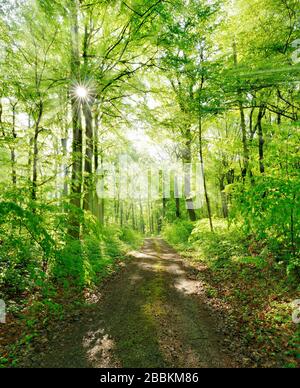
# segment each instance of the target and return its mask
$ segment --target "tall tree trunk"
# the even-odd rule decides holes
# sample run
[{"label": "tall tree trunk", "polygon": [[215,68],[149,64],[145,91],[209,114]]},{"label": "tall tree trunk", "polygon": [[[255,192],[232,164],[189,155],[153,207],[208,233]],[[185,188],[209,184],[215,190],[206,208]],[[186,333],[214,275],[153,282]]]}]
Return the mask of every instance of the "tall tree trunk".
[{"label": "tall tree trunk", "polygon": [[12,121],[12,135],[13,141],[11,147],[11,158],[12,178],[12,182],[15,187],[17,183],[16,160],[15,145],[14,143],[17,137],[16,130],[16,104],[13,104],[12,109],[13,116]]},{"label": "tall tree trunk", "polygon": [[214,232],[214,230],[212,218],[212,214],[210,200],[208,192],[207,185],[205,170],[204,164],[203,147],[202,125],[202,118],[199,109],[199,152],[201,168],[203,183],[205,197],[207,208],[208,215],[210,226],[211,231]]},{"label": "tall tree trunk", "polygon": [[[72,112],[73,141],[72,148],[72,172],[71,195],[71,201],[72,205],[79,209],[81,209],[83,175],[82,171],[83,165],[82,149],[83,149],[82,141],[83,141],[82,131],[81,104],[76,98],[71,98]],[[79,26],[78,22],[79,6],[78,0],[74,0],[70,2],[71,18],[71,75],[73,80],[80,81],[80,64],[79,41]],[[81,226],[78,215],[73,215],[71,221],[71,226],[70,233],[74,238],[79,239],[80,237],[80,228]]]},{"label": "tall tree trunk", "polygon": [[0,125],[3,136],[5,137],[5,131],[4,131],[2,119],[3,111],[2,97],[0,95]]},{"label": "tall tree trunk", "polygon": [[164,219],[166,215],[167,200],[166,196],[165,187],[165,177],[163,171],[160,171],[160,193],[162,197],[162,218]]},{"label": "tall tree trunk", "polygon": [[[104,199],[103,196],[100,199],[98,198],[99,218],[101,224],[104,225],[105,221],[105,197]],[[101,154],[101,160],[100,158],[101,167],[103,167],[103,154]],[[98,168],[98,158],[97,160],[97,170]],[[101,179],[104,179],[104,176],[101,176]],[[97,153],[98,155],[98,152]]]},{"label": "tall tree trunk", "polygon": [[100,205],[100,222],[103,226],[105,223],[105,199],[103,198],[101,198]]},{"label": "tall tree trunk", "polygon": [[259,110],[257,122],[258,133],[259,139],[259,161],[260,173],[263,174],[265,173],[264,158],[264,142],[265,144],[263,132],[262,120],[265,114],[265,107],[263,106],[261,106]]},{"label": "tall tree trunk", "polygon": [[124,221],[124,207],[123,209],[124,204],[123,200],[121,200],[120,207],[120,226],[123,227]]},{"label": "tall tree trunk", "polygon": [[192,198],[191,181],[191,170],[190,172],[192,158],[191,151],[192,138],[191,131],[190,127],[189,127],[186,132],[186,136],[185,153],[183,159],[184,164],[185,186],[185,195],[188,214],[191,221],[193,222],[197,220],[196,212],[195,211],[194,202]]},{"label": "tall tree trunk", "polygon": [[152,207],[150,197],[148,197],[148,204],[147,202],[148,215],[149,229],[151,236],[154,232],[153,215],[152,211]]},{"label": "tall tree trunk", "polygon": [[295,220],[294,211],[296,196],[294,193],[293,198],[293,200],[291,210],[291,222],[290,222],[291,244],[293,256],[296,259],[297,250],[295,249],[297,248],[295,240]]},{"label": "tall tree trunk", "polygon": [[120,202],[120,198],[118,197],[114,199],[114,209],[115,223],[117,224],[119,220],[119,212]]},{"label": "tall tree trunk", "polygon": [[[243,151],[243,161],[242,178],[243,176],[244,180],[249,172],[251,176],[251,174],[249,170],[250,154],[248,146],[247,132],[247,128],[244,108],[243,103],[243,98],[241,90],[238,87],[238,105],[240,114],[241,128],[242,135]],[[236,42],[234,42],[233,44],[233,48],[234,64],[236,68],[238,65],[238,60]]]},{"label": "tall tree trunk", "polygon": [[180,196],[179,189],[178,178],[175,174],[174,179],[174,187],[175,205],[175,214],[178,219],[181,217],[180,206]]},{"label": "tall tree trunk", "polygon": [[[66,161],[64,160],[62,165],[63,175],[63,194],[66,198],[68,194],[68,181],[67,183],[68,175],[68,167]],[[63,154],[64,159],[66,159],[67,155],[67,133],[65,133],[65,137],[61,139],[62,152]]]},{"label": "tall tree trunk", "polygon": [[166,216],[167,203],[167,200],[164,196],[162,202],[162,216],[164,220]]},{"label": "tall tree trunk", "polygon": [[248,146],[247,133],[245,115],[243,105],[241,100],[239,100],[239,107],[241,122],[242,137],[243,149],[243,157],[244,161],[242,175],[245,179],[247,175],[249,170],[249,164],[250,156]]},{"label": "tall tree trunk", "polygon": [[131,206],[132,210],[132,214],[131,212],[132,216],[132,226],[134,230],[136,229],[136,225],[135,210],[135,206],[133,201],[132,203],[132,208]]},{"label": "tall tree trunk", "polygon": [[225,175],[223,174],[222,174],[219,180],[220,184],[220,190],[222,206],[222,210],[223,216],[224,218],[228,218],[229,213],[228,208],[228,203],[226,193],[224,192],[225,188],[225,184],[224,183],[225,179]]},{"label": "tall tree trunk", "polygon": [[145,234],[145,225],[144,218],[143,207],[141,199],[140,199],[139,203],[140,211],[140,229],[141,233]]},{"label": "tall tree trunk", "polygon": [[[103,159],[104,161],[103,151],[99,150],[99,138],[98,131],[100,123],[99,113],[96,113],[95,118],[93,141],[93,147],[94,163],[95,175],[98,177],[97,173],[99,166],[103,167]],[[98,219],[102,225],[104,225],[105,219],[105,199],[103,198],[99,198],[96,192],[96,190],[93,191],[95,192],[94,199],[95,202],[94,206],[96,210],[95,214]],[[124,210],[122,206],[122,217],[124,217]],[[101,180],[105,177],[101,176]],[[122,218],[122,223],[124,219],[125,218]]]},{"label": "tall tree trunk", "polygon": [[[94,135],[93,144],[94,148],[93,152],[94,156],[95,179],[98,179],[98,174],[99,160],[98,139],[99,116],[97,112],[95,116]],[[101,204],[101,200],[98,196],[96,190],[94,190],[94,214],[103,225],[104,221],[101,216],[101,207],[100,209]]]},{"label": "tall tree trunk", "polygon": [[277,124],[280,125],[281,125],[281,115],[279,112],[277,115]]},{"label": "tall tree trunk", "polygon": [[[92,96],[88,96],[88,100],[83,103],[83,113],[85,120],[86,147],[85,156],[85,168],[84,191],[84,200],[83,205],[85,210],[89,210],[92,211],[93,207],[93,166],[94,139],[93,126],[92,103]],[[91,15],[89,15],[86,20],[85,25],[83,43],[84,72],[88,75],[88,57],[90,32],[89,31],[90,19]]]},{"label": "tall tree trunk", "polygon": [[38,151],[39,153],[38,144],[38,138],[40,131],[40,123],[42,118],[43,112],[43,105],[42,101],[40,101],[38,107],[38,116],[35,123],[34,127],[33,148],[33,152],[32,173],[32,184],[31,197],[34,202],[37,198],[37,179],[38,171],[37,173],[38,163]]},{"label": "tall tree trunk", "polygon": [[180,198],[175,198],[176,214],[176,218],[181,218],[180,203]]},{"label": "tall tree trunk", "polygon": [[30,135],[28,145],[28,170],[27,168],[28,176],[28,182],[29,186],[31,186],[32,176],[32,156],[33,142],[33,138],[31,134],[31,116],[29,112],[28,117],[28,132]]},{"label": "tall tree trunk", "polygon": [[68,125],[67,121],[68,113],[68,108],[66,108],[65,114],[63,122],[63,126],[61,140],[61,146],[62,150],[63,158],[61,166],[61,170],[63,175],[63,197],[67,198],[69,192],[68,187],[68,180],[69,170],[67,161],[68,151],[67,147],[68,141]]},{"label": "tall tree trunk", "polygon": [[93,141],[94,143],[93,134],[93,121],[91,109],[87,102],[83,106],[83,111],[85,119],[86,139],[85,165],[84,198],[84,210],[92,210],[93,194],[93,154],[94,148]]}]

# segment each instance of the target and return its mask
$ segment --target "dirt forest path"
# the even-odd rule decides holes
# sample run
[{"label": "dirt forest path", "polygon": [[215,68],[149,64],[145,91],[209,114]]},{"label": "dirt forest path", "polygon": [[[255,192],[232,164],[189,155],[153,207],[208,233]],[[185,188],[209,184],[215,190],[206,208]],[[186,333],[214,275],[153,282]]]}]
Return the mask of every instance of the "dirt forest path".
[{"label": "dirt forest path", "polygon": [[82,314],[72,322],[54,333],[40,353],[36,352],[27,358],[24,366],[39,367],[75,367],[79,368],[124,367],[235,367],[235,363],[227,352],[222,337],[217,330],[213,317],[206,307],[198,292],[202,284],[192,276],[192,268],[188,266],[176,252],[161,239],[145,239],[144,247],[138,252],[133,253],[125,268],[107,283],[103,290],[101,299],[92,310]]}]

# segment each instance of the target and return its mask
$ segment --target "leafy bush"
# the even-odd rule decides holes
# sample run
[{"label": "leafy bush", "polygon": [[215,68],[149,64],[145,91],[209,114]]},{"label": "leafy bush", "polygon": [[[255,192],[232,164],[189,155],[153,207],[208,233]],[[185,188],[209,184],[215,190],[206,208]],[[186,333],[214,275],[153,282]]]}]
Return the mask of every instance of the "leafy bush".
[{"label": "leafy bush", "polygon": [[296,248],[300,246],[300,183],[299,178],[285,177],[269,177],[265,176],[256,178],[255,185],[248,185],[247,190],[240,184],[236,184],[233,188],[232,192],[234,196],[234,203],[232,215],[243,220],[245,234],[250,234],[255,235],[258,240],[264,241],[278,262],[284,262],[289,273],[298,273],[300,276],[300,262],[299,249]]},{"label": "leafy bush", "polygon": [[[121,258],[126,250],[136,248],[141,242],[141,236],[127,228],[120,228],[116,226],[103,227],[93,215],[79,211],[66,204],[62,206],[48,206],[34,202],[21,203],[21,197],[15,196],[15,202],[11,201],[8,194],[5,201],[0,203],[0,294],[9,298],[39,290],[43,296],[48,295],[50,284],[58,284],[67,287],[74,285],[82,287],[96,283],[112,269],[117,259]],[[70,236],[69,218],[75,216],[80,218],[83,226],[82,239],[78,241]]]},{"label": "leafy bush", "polygon": [[128,245],[132,248],[136,249],[141,245],[142,241],[142,235],[139,233],[127,227],[122,227],[124,228],[121,228],[119,237],[121,241]]},{"label": "leafy bush", "polygon": [[171,224],[166,224],[163,226],[161,234],[170,244],[175,246],[186,245],[188,242],[194,226],[192,222],[180,220],[179,220]]},{"label": "leafy bush", "polygon": [[197,222],[193,230],[190,238],[190,242],[202,258],[207,258],[216,265],[221,266],[227,265],[232,258],[241,257],[249,255],[247,248],[247,240],[240,225],[231,226],[230,229],[228,222],[223,219],[213,219],[214,229],[214,233],[211,232],[209,225],[208,220],[204,219]]},{"label": "leafy bush", "polygon": [[40,271],[45,271],[48,260],[53,254],[55,250],[55,241],[47,230],[46,225],[39,209],[35,207],[33,210],[29,205],[25,208],[14,202],[5,201],[0,203],[0,233],[1,237],[0,242],[0,289],[5,290],[6,294],[19,294],[30,289],[35,287],[35,282],[39,277]]},{"label": "leafy bush", "polygon": [[96,283],[112,269],[117,259],[121,259],[124,255],[124,252],[129,249],[136,248],[141,244],[141,237],[138,233],[127,228],[121,229],[116,226],[103,227],[91,214],[85,216],[85,228],[86,232],[82,241],[73,240],[69,238],[69,240],[62,249],[58,252],[51,272],[55,280],[66,285],[73,283],[80,286],[89,285]]}]

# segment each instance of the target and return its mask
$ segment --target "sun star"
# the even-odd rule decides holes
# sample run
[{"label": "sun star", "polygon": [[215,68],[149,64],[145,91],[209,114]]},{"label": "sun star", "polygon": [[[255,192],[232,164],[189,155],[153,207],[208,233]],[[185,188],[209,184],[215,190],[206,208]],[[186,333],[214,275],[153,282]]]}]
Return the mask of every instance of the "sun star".
[{"label": "sun star", "polygon": [[82,99],[86,99],[88,96],[88,91],[86,87],[82,86],[77,86],[76,90],[75,91],[76,94],[78,98]]}]

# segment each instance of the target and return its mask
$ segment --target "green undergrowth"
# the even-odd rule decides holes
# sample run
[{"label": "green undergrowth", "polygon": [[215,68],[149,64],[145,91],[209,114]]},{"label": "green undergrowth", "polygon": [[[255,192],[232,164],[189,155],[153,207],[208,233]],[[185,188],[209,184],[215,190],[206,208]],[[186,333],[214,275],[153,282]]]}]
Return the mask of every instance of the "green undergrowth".
[{"label": "green undergrowth", "polygon": [[142,236],[128,227],[121,228],[115,225],[103,226],[89,213],[78,212],[76,216],[80,219],[82,226],[81,240],[77,240],[70,237],[68,219],[73,209],[66,207],[48,206],[41,204],[6,200],[0,203],[0,298],[6,302],[7,324],[0,325],[0,366],[14,365],[16,352],[21,348],[26,348],[51,321],[61,320],[68,314],[82,306],[87,304],[85,295],[98,286],[104,278],[115,272],[119,266],[126,258],[126,252],[138,248],[142,242]]},{"label": "green undergrowth", "polygon": [[121,228],[115,225],[104,226],[99,223],[96,218],[89,213],[81,212],[75,215],[80,219],[82,226],[81,239],[70,238],[68,223],[73,208],[65,209],[54,206],[38,205],[29,202],[23,205],[10,201],[2,201],[0,205],[0,295],[5,300],[24,296],[27,292],[38,291],[47,293],[49,286],[57,286],[66,288],[74,286],[83,287],[90,286],[96,283],[109,272],[115,261],[121,260],[128,250],[135,249],[141,244],[142,236],[138,233],[126,227]]},{"label": "green undergrowth", "polygon": [[162,229],[162,237],[172,245],[176,247],[181,250],[182,250],[186,249],[189,245],[189,239],[193,230],[194,226],[192,222],[186,221],[178,220],[171,224],[165,224]]}]

